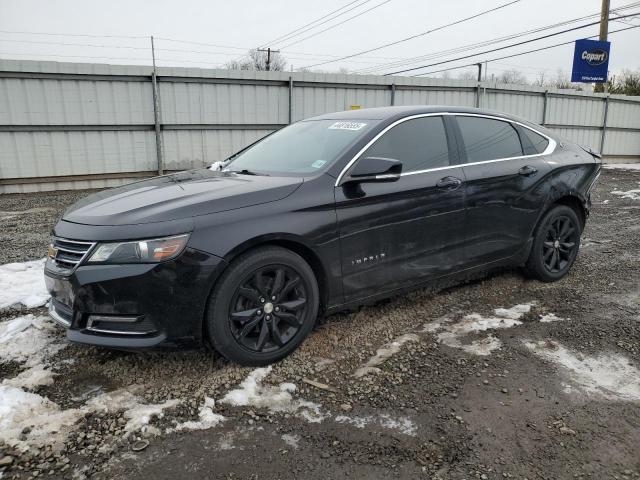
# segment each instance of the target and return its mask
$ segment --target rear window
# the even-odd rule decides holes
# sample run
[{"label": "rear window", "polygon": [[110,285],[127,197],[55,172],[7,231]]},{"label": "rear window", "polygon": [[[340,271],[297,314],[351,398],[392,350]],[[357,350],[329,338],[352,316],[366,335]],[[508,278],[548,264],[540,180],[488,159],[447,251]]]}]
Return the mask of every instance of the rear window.
[{"label": "rear window", "polygon": [[521,131],[524,135],[523,142],[524,152],[526,155],[539,154],[544,152],[548,146],[549,142],[546,138],[530,129],[522,126]]},{"label": "rear window", "polygon": [[457,120],[461,130],[463,141],[466,151],[468,163],[512,157],[523,156],[523,151],[518,134],[514,127],[509,122],[480,117],[457,116]]}]

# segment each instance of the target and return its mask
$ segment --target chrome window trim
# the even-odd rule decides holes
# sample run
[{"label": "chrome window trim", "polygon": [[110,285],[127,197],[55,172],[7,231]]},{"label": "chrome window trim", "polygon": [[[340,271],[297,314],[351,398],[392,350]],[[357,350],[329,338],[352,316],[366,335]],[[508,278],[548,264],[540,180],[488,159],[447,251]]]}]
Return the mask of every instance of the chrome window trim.
[{"label": "chrome window trim", "polygon": [[530,130],[548,140],[548,146],[542,153],[474,162],[464,163],[459,164],[401,173],[400,177],[457,168],[476,165],[528,158],[534,158],[551,154],[556,149],[557,143],[554,139],[532,127],[515,120],[487,114],[448,112],[435,112],[433,113],[417,114],[408,116],[397,120],[383,129],[361,149],[360,149],[341,171],[336,180],[334,187],[340,186],[342,180],[346,173],[355,163],[366,150],[381,137],[391,129],[399,124],[413,119],[436,116],[465,116],[478,117],[501,121],[521,126]]}]

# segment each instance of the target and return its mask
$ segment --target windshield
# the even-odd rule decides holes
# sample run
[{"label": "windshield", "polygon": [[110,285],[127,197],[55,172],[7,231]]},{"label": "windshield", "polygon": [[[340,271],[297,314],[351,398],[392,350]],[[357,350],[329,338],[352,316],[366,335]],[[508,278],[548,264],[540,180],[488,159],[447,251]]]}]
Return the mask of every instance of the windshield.
[{"label": "windshield", "polygon": [[327,167],[338,158],[339,154],[379,121],[369,120],[345,121],[329,120],[313,120],[299,122],[288,126],[278,131],[233,157],[224,170],[238,172],[265,174],[303,175],[317,172]]}]

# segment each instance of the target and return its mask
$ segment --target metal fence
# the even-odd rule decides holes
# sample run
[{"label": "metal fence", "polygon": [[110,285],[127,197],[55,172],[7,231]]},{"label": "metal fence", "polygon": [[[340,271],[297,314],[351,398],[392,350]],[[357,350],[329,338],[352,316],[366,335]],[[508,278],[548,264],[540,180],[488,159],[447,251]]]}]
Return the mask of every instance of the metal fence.
[{"label": "metal fence", "polygon": [[607,161],[640,161],[640,98],[481,82],[420,78],[277,72],[257,72],[179,68],[159,68],[157,76],[159,115],[154,117],[154,94],[151,67],[0,60],[0,193],[103,187],[121,184],[133,178],[153,175],[160,171],[172,171],[204,166],[221,159],[272,131],[294,121],[333,111],[391,105],[446,105],[477,106],[515,114],[549,127],[564,137],[603,152]]}]

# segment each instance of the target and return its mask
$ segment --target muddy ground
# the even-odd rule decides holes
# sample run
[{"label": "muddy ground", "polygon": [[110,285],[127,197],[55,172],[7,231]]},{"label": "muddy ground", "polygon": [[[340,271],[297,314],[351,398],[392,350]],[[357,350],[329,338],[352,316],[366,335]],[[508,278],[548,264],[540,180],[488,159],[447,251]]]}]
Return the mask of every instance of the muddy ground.
[{"label": "muddy ground", "polygon": [[[225,403],[224,398],[257,370],[238,367],[205,350],[184,352],[127,353],[70,344],[48,359],[56,374],[54,383],[32,390],[66,410],[80,407],[95,395],[132,388],[150,405],[178,399],[141,430],[127,433],[122,411],[87,412],[53,451],[45,445],[26,453],[8,445],[0,446],[0,459],[10,457],[2,478],[50,477],[55,478],[205,478],[252,479],[399,478],[640,479],[640,209],[640,198],[616,193],[640,189],[640,171],[605,170],[593,195],[594,206],[584,234],[578,260],[568,277],[552,285],[526,279],[519,271],[504,271],[439,292],[419,291],[350,313],[324,318],[300,349],[259,378],[247,406]],[[64,208],[82,193],[56,193],[0,196],[0,264],[42,258],[48,242],[48,230]],[[167,432],[183,422],[197,420],[206,396],[216,401],[209,412],[224,417],[208,429]],[[457,329],[466,323],[499,318],[493,329],[460,333]],[[397,352],[359,376],[355,373],[384,347]],[[23,368],[17,363],[0,363],[0,379],[14,377]],[[270,394],[285,391],[285,381],[297,386],[280,407]],[[44,314],[44,309],[2,312],[4,320],[27,313]]]}]

